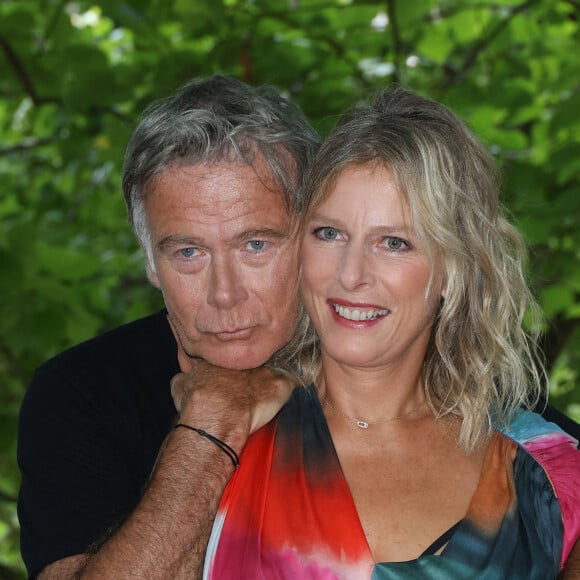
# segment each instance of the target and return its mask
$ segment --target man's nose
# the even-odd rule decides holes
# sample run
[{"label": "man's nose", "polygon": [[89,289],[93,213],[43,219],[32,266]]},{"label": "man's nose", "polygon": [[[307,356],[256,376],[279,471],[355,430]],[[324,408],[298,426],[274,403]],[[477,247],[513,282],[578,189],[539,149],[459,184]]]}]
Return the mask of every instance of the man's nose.
[{"label": "man's nose", "polygon": [[218,256],[212,256],[210,277],[207,300],[210,305],[223,309],[231,308],[248,297],[241,272],[234,260],[228,257]]}]

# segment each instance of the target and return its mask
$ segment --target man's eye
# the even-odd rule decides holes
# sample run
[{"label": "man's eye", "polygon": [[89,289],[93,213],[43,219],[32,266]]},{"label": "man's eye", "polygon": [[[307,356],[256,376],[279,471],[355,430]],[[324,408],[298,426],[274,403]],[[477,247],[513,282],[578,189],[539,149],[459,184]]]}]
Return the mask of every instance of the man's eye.
[{"label": "man's eye", "polygon": [[394,237],[387,237],[384,241],[385,246],[390,250],[398,251],[410,248],[409,247],[408,244],[400,238]]},{"label": "man's eye", "polygon": [[321,227],[316,229],[314,233],[317,238],[324,240],[334,240],[338,238],[339,234],[338,230],[332,227],[325,226],[327,227]]},{"label": "man's eye", "polygon": [[264,249],[267,243],[263,240],[252,240],[250,241],[249,241],[247,246],[249,250],[256,251],[260,251]]},{"label": "man's eye", "polygon": [[192,247],[189,247],[181,249],[179,251],[180,256],[185,258],[189,258],[193,257],[196,253],[196,248]]}]

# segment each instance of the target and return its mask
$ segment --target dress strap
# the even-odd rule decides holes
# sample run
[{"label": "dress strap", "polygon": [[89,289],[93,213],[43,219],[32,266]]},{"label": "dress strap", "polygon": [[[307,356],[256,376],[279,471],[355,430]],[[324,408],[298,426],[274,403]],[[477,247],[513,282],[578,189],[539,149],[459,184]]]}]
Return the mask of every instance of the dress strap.
[{"label": "dress strap", "polygon": [[452,526],[434,541],[420,556],[433,555],[448,542],[451,538],[454,532],[463,520],[460,520]]}]

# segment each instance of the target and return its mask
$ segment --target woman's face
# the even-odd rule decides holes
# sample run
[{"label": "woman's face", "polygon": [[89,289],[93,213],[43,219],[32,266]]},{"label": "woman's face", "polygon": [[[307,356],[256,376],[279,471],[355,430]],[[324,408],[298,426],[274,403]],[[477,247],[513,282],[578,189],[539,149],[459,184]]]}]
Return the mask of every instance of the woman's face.
[{"label": "woman's face", "polygon": [[428,258],[418,245],[411,223],[408,206],[386,168],[371,165],[347,168],[342,172],[326,199],[305,225],[302,250],[302,290],[305,305],[320,336],[323,356],[344,364],[369,368],[413,361],[422,364],[442,292],[442,276],[435,271],[430,292],[427,296],[431,268]]}]

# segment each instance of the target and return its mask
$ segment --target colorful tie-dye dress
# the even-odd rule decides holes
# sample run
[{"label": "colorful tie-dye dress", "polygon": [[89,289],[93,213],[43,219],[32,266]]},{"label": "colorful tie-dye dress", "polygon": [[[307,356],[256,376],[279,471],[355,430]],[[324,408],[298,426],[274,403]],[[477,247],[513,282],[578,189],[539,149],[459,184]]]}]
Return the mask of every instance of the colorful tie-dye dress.
[{"label": "colorful tie-dye dress", "polygon": [[[481,478],[466,515],[453,529],[440,555],[427,553],[412,561],[389,563],[374,563],[336,453],[315,388],[296,388],[290,400],[274,420],[250,438],[241,456],[241,465],[226,488],[219,507],[206,557],[204,577],[212,580],[243,579],[305,579],[320,580],[343,579],[440,579],[461,578],[494,579],[545,579],[555,578],[579,535],[580,525],[580,456],[574,440],[553,424],[545,422],[539,415],[522,411],[517,414],[508,432],[494,434],[485,460]],[[495,503],[502,513],[482,513],[481,500],[491,493],[508,495]],[[504,461],[507,455],[515,456],[514,461]],[[515,485],[504,485],[509,479]]]}]

